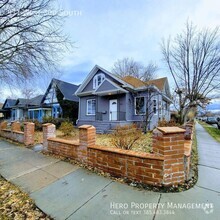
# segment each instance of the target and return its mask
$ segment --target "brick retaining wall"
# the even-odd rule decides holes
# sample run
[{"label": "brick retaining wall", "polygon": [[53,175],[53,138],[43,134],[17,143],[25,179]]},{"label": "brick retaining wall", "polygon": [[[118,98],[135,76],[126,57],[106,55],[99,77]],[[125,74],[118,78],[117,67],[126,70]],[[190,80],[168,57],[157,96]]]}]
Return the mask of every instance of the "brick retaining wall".
[{"label": "brick retaining wall", "polygon": [[33,145],[34,143],[34,134],[35,124],[30,122],[25,122],[24,125],[24,132],[21,131],[21,127],[19,122],[12,122],[11,129],[6,129],[7,127],[7,122],[5,121],[0,123],[0,136],[20,143],[24,143],[26,146]]},{"label": "brick retaining wall", "polygon": [[[107,172],[116,177],[123,177],[143,183],[154,185],[163,185],[167,186],[172,185],[176,185],[183,182],[188,178],[190,157],[191,153],[189,145],[188,152],[189,154],[187,158],[186,155],[187,149],[185,145],[184,135],[185,130],[177,127],[158,128],[154,130],[153,141],[153,154],[147,153],[136,152],[129,150],[99,146],[95,145],[96,132],[95,127],[88,125],[79,126],[79,141],[71,141],[53,137],[47,138],[48,147],[48,151],[58,155],[74,159],[80,162],[96,168],[101,171]],[[55,130],[51,128],[52,124],[46,124],[45,127],[44,132],[49,131],[51,136],[55,136]],[[51,134],[51,130],[54,130],[54,134]],[[47,134],[43,135],[47,137]]]}]

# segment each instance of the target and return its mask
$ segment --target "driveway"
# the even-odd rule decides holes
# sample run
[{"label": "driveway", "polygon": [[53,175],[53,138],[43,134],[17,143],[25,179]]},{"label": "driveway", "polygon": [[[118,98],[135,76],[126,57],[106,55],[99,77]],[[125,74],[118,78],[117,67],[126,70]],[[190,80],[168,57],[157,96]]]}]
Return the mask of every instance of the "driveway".
[{"label": "driveway", "polygon": [[41,154],[25,148],[14,145],[3,140],[0,140],[0,172],[3,177],[17,185],[26,192],[35,200],[37,206],[46,213],[58,220],[71,219],[127,219],[152,219],[156,220],[163,219],[207,219],[211,220],[218,219],[220,215],[220,155],[220,144],[210,137],[202,127],[197,124],[196,129],[199,153],[199,179],[197,184],[191,189],[187,191],[179,193],[158,193],[147,191],[137,189],[101,176],[79,167]]}]

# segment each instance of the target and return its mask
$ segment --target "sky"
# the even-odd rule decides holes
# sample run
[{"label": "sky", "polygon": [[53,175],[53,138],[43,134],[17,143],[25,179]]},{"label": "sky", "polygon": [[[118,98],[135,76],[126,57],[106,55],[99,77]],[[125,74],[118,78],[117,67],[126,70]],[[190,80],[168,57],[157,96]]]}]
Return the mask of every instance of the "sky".
[{"label": "sky", "polygon": [[[167,76],[172,86],[172,79],[170,74],[163,61],[160,45],[163,38],[167,39],[170,36],[174,36],[183,30],[187,20],[191,21],[200,28],[207,27],[213,28],[219,25],[220,15],[220,0],[58,0],[60,6],[64,11],[67,16],[64,26],[64,31],[74,43],[74,48],[72,52],[66,52],[59,66],[62,72],[60,79],[71,83],[80,84],[93,67],[97,64],[111,72],[113,65],[116,60],[128,57],[147,65],[148,62],[153,61],[159,66],[158,77],[162,77]],[[2,99],[7,98],[7,92],[5,89]]]}]

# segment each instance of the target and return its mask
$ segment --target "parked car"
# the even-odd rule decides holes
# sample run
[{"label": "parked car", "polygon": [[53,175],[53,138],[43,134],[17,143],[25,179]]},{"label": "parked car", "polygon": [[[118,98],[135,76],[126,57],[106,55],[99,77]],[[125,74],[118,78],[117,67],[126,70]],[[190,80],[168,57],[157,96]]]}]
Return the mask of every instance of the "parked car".
[{"label": "parked car", "polygon": [[206,121],[207,119],[207,117],[202,117],[201,119],[202,121]]},{"label": "parked car", "polygon": [[217,124],[217,119],[214,117],[207,117],[206,122],[206,123],[211,124]]}]

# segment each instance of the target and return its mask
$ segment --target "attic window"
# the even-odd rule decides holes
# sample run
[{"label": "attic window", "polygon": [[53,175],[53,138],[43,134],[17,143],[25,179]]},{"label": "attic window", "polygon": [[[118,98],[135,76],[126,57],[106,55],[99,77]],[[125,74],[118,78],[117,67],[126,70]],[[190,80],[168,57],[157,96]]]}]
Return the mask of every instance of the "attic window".
[{"label": "attic window", "polygon": [[97,87],[104,81],[105,77],[106,76],[102,73],[95,75],[93,79],[93,89],[99,88]]}]

